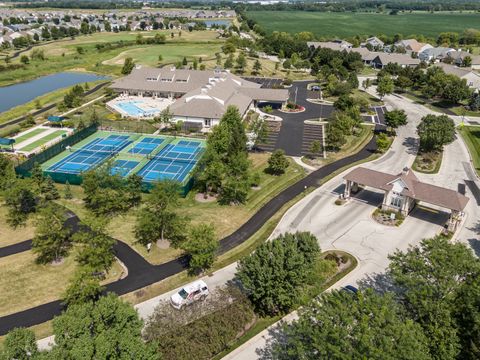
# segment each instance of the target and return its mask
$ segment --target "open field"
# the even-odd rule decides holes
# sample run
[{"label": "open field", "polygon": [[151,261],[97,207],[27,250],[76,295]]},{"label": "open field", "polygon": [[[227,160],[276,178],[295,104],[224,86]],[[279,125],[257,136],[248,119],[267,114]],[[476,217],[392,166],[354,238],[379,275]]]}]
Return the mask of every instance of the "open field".
[{"label": "open field", "polygon": [[[72,277],[76,267],[74,251],[62,264],[56,265],[37,265],[35,262],[35,255],[30,251],[21,253],[0,259],[0,290],[0,315],[6,315],[61,298],[68,284],[69,279]],[[122,272],[121,266],[116,261],[109,274],[103,283],[111,282],[119,278]]]},{"label": "open field", "polygon": [[[150,66],[158,66],[159,64],[172,63],[181,62],[185,56],[188,61],[193,61],[193,58],[201,58],[205,59],[214,57],[216,52],[221,52],[221,43],[187,43],[182,43],[158,45],[147,45],[123,51],[114,58],[104,61],[103,64],[108,65],[123,65],[125,58],[130,57],[134,60],[135,63]],[[162,55],[163,61],[159,63],[158,59],[159,55]]]},{"label": "open field", "polygon": [[341,13],[319,12],[289,11],[249,11],[248,16],[259,23],[267,32],[282,31],[293,33],[304,31],[309,31],[320,37],[352,37],[356,35],[378,35],[383,34],[392,36],[398,33],[405,35],[417,34],[435,38],[442,32],[461,32],[468,28],[480,28],[480,13],[469,13],[451,12],[433,13],[422,12],[401,14],[394,16],[386,14],[368,13]]},{"label": "open field", "polygon": [[480,126],[463,126],[459,131],[468,147],[471,156],[473,161],[473,165],[478,175],[480,176]]}]

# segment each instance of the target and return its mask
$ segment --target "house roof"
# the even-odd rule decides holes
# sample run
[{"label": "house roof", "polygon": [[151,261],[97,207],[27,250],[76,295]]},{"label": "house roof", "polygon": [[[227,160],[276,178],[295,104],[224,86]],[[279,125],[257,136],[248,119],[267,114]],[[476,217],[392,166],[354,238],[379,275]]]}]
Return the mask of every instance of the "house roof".
[{"label": "house roof", "polygon": [[350,43],[345,41],[339,40],[335,40],[337,41],[317,42],[307,42],[307,46],[310,47],[314,47],[316,50],[318,47],[323,48],[328,48],[332,50],[342,51],[346,49],[351,48],[353,45]]},{"label": "house roof", "polygon": [[480,79],[480,75],[472,71],[471,68],[462,68],[452,65],[444,63],[438,63],[434,65],[441,68],[442,68],[445,73],[448,74],[455,75],[461,78],[462,78],[467,75],[473,74],[474,76],[478,76]]},{"label": "house roof", "polygon": [[410,197],[416,200],[422,201],[456,211],[463,211],[469,200],[469,198],[456,191],[446,188],[437,186],[420,181],[410,169],[405,169],[402,173],[395,175],[390,174],[369,169],[363,167],[359,167],[351,171],[343,177],[344,179],[368,186],[387,191],[392,191],[395,181],[400,180],[406,185],[401,194]]},{"label": "house roof", "polygon": [[416,58],[412,58],[411,56],[406,54],[392,53],[378,53],[374,60],[377,59],[382,65],[386,65],[390,63],[395,63],[399,65],[416,65],[420,64],[420,60]]}]

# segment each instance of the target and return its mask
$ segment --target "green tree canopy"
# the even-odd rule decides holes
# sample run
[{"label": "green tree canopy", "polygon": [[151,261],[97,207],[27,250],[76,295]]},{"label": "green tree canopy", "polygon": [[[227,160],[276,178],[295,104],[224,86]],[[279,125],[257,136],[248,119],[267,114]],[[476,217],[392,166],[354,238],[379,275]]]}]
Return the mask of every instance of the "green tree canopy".
[{"label": "green tree canopy", "polygon": [[188,240],[182,244],[182,249],[189,255],[189,266],[192,273],[198,273],[204,270],[208,269],[212,266],[216,256],[216,252],[219,244],[216,236],[214,227],[212,225],[204,224],[200,224],[192,228],[188,237]]},{"label": "green tree canopy", "polygon": [[398,127],[406,125],[408,121],[407,116],[407,115],[404,110],[395,109],[395,110],[385,112],[385,121],[387,126],[394,129],[398,128]]},{"label": "green tree canopy", "polygon": [[398,293],[399,299],[404,305],[410,317],[421,325],[428,339],[428,343],[432,357],[436,359],[454,359],[460,351],[460,343],[453,313],[456,295],[467,279],[472,278],[472,275],[479,276],[480,263],[469,248],[460,243],[452,243],[445,236],[437,236],[431,239],[422,240],[419,246],[409,248],[407,252],[397,252],[389,256],[390,262],[388,273],[399,288]]},{"label": "green tree canopy", "polygon": [[267,172],[275,175],[279,175],[283,174],[288,167],[289,165],[289,161],[286,157],[284,151],[280,149],[278,149],[273,152],[268,160],[268,166],[266,169]]},{"label": "green tree canopy", "polygon": [[135,63],[134,63],[132,58],[131,57],[127,57],[124,62],[121,72],[123,75],[127,75],[130,74],[135,66]]},{"label": "green tree canopy", "polygon": [[305,282],[320,251],[316,237],[306,232],[298,232],[294,234],[288,233],[280,236],[259,246],[255,252],[239,261],[236,277],[241,281],[258,313],[262,315],[275,315],[284,313],[289,311],[298,299],[300,288]]},{"label": "green tree canopy", "polygon": [[38,354],[39,354],[37,345],[35,335],[32,330],[28,329],[20,328],[16,328],[8,333],[3,344],[3,351],[0,351],[0,360],[29,360],[37,358]]},{"label": "green tree canopy", "polygon": [[445,115],[436,115],[430,114],[423,117],[421,122],[417,127],[417,132],[420,138],[420,147],[423,151],[442,150],[444,145],[451,143],[455,138],[455,125],[452,119]]},{"label": "green tree canopy", "polygon": [[412,321],[405,318],[400,307],[396,304],[391,295],[378,295],[369,290],[355,294],[335,291],[323,294],[318,301],[314,301],[302,310],[299,319],[291,324],[284,324],[281,329],[281,340],[279,336],[264,352],[265,358],[278,359],[343,359],[347,358],[356,359],[409,359],[413,360],[430,359],[428,352],[427,340],[419,326]]},{"label": "green tree canopy", "polygon": [[35,212],[37,208],[37,199],[32,182],[28,179],[21,180],[19,179],[8,184],[10,186],[4,191],[3,195],[6,207],[7,207],[7,223],[14,228],[25,225],[25,224],[28,219],[29,215]]},{"label": "green tree canopy", "polygon": [[120,299],[113,293],[100,298],[97,302],[91,302],[69,306],[65,312],[53,320],[53,330],[55,337],[55,344],[49,353],[49,357],[56,359],[134,359],[147,360],[160,359],[153,346],[144,343],[141,337],[142,323],[135,309],[129,304]]},{"label": "green tree canopy", "polygon": [[58,260],[67,255],[72,244],[71,241],[71,229],[65,226],[66,218],[65,209],[53,203],[49,203],[40,209],[37,214],[35,234],[32,243],[32,250],[37,256],[37,262],[43,264],[49,263],[53,261]]},{"label": "green tree canopy", "polygon": [[156,184],[145,202],[145,206],[138,212],[135,228],[135,236],[138,242],[144,245],[158,241],[168,239],[174,246],[178,246],[186,239],[186,233],[185,228],[188,220],[183,217],[178,215],[175,210],[179,203],[179,186],[177,182],[169,180],[165,180]]}]

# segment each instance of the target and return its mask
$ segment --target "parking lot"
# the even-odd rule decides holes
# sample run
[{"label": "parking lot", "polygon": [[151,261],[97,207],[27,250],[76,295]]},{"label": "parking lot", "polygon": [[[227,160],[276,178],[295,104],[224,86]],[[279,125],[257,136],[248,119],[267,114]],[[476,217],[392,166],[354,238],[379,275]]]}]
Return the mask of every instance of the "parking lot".
[{"label": "parking lot", "polygon": [[257,83],[262,85],[262,88],[280,88],[283,82],[283,79],[278,78],[274,78],[254,77],[244,77],[245,80]]}]

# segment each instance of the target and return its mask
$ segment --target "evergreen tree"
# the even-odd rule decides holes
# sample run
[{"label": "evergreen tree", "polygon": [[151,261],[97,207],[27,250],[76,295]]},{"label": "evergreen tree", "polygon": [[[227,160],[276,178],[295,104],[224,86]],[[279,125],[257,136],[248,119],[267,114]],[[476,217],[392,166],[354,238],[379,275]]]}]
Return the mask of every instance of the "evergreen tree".
[{"label": "evergreen tree", "polygon": [[285,155],[284,151],[280,149],[278,149],[273,152],[268,160],[268,166],[266,170],[267,172],[275,175],[279,175],[283,174],[288,167],[289,166],[289,162]]},{"label": "evergreen tree", "polygon": [[35,235],[32,242],[32,250],[37,256],[36,261],[41,264],[46,264],[58,260],[67,255],[71,245],[71,229],[65,228],[65,223],[67,219],[63,209],[52,203],[48,203],[38,211],[36,223]]},{"label": "evergreen tree", "polygon": [[72,199],[73,197],[72,190],[71,192],[71,187],[68,181],[65,183],[64,194],[64,198],[68,200]]},{"label": "evergreen tree", "polygon": [[123,75],[127,75],[130,74],[135,66],[135,65],[132,58],[131,57],[127,57],[122,68],[121,72]]}]

